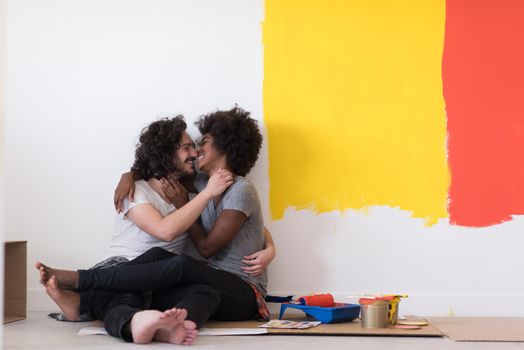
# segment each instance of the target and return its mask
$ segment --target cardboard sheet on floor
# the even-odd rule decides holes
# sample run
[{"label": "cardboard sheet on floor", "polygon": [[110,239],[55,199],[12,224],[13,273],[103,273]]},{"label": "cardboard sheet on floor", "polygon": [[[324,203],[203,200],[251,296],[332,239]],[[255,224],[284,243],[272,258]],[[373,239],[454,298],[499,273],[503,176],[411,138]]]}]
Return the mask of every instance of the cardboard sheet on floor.
[{"label": "cardboard sheet on floor", "polygon": [[[318,326],[306,329],[276,329],[268,328],[268,335],[334,335],[361,336],[411,336],[434,337],[439,337],[444,336],[442,332],[431,324],[425,326],[418,330],[410,330],[386,328],[374,329],[366,329],[361,327],[360,318],[351,322],[347,322],[327,324],[322,324]],[[205,327],[210,328],[256,328],[264,322],[252,321],[226,322],[208,321]],[[313,320],[312,318],[299,318],[295,317],[289,318],[285,318],[296,321]],[[410,321],[422,320],[424,319],[411,317]]]},{"label": "cardboard sheet on floor", "polygon": [[524,342],[524,318],[493,318],[471,317],[430,317],[426,319],[441,331],[447,336],[454,341],[484,341],[517,342]]},{"label": "cardboard sheet on floor", "polygon": [[[425,326],[418,330],[409,330],[385,328],[377,329],[366,329],[361,327],[360,320],[349,322],[326,324],[322,324],[318,326],[307,329],[267,329],[267,334],[272,335],[319,335],[374,336],[408,336],[431,337],[441,337],[445,335],[438,329],[432,325]],[[243,321],[227,322],[209,321],[203,326],[208,329],[250,329],[255,330],[265,322],[251,321]],[[103,331],[103,324],[99,321],[89,324],[90,328],[99,328]],[[285,318],[298,321],[313,320],[312,318],[296,317]],[[419,321],[424,319],[413,317],[409,317],[408,321]],[[86,334],[102,334],[100,333],[83,333]]]}]

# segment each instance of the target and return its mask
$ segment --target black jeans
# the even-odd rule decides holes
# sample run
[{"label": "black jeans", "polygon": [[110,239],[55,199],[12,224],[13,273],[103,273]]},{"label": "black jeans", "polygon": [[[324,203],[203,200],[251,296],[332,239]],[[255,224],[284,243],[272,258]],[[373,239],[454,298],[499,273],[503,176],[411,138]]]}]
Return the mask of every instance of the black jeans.
[{"label": "black jeans", "polygon": [[156,294],[168,295],[179,288],[195,285],[210,287],[218,293],[220,298],[219,306],[210,318],[218,320],[244,320],[253,318],[256,314],[257,310],[256,296],[250,285],[234,274],[211,267],[204,262],[196,260],[184,255],[177,255],[160,248],[153,248],[131,261],[113,268],[89,270],[79,270],[79,290],[96,290],[130,292],[136,293],[151,290]]},{"label": "black jeans", "polygon": [[168,287],[153,291],[149,302],[147,301],[148,297],[142,293],[89,290],[80,292],[81,304],[80,312],[88,312],[94,317],[103,321],[106,329],[110,335],[129,341],[133,340],[129,325],[134,314],[145,309],[164,310],[174,307],[186,309],[188,313],[187,319],[195,322],[199,328],[216,310],[220,303],[220,294],[207,285],[195,285]]},{"label": "black jeans", "polygon": [[[79,313],[86,313],[97,319],[102,320],[106,329],[110,335],[121,338],[129,342],[133,341],[129,325],[134,314],[145,309],[151,309],[163,311],[174,307],[186,309],[188,313],[187,319],[195,322],[197,327],[201,327],[215,312],[220,304],[220,294],[209,286],[198,284],[181,285],[177,284],[172,284],[163,288],[141,292],[127,292],[91,289],[79,291],[80,299]],[[173,254],[162,249],[156,248],[124,264],[127,265],[139,265],[173,257]]]}]

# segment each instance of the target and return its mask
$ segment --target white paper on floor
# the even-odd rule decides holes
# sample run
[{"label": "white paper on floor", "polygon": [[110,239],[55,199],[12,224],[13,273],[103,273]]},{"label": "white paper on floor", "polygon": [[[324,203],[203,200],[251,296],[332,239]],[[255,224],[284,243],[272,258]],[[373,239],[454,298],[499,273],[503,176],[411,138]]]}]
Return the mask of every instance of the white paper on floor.
[{"label": "white paper on floor", "polygon": [[[198,336],[214,336],[237,335],[247,335],[266,334],[268,329],[260,328],[201,328],[198,332]],[[78,335],[108,335],[107,331],[102,327],[84,327],[79,330]]]},{"label": "white paper on floor", "polygon": [[268,329],[262,328],[202,328],[198,330],[198,335],[202,336],[203,335],[217,336],[228,335],[249,335],[266,334]]},{"label": "white paper on floor", "polygon": [[107,331],[102,327],[84,327],[79,330],[78,335],[108,335]]}]

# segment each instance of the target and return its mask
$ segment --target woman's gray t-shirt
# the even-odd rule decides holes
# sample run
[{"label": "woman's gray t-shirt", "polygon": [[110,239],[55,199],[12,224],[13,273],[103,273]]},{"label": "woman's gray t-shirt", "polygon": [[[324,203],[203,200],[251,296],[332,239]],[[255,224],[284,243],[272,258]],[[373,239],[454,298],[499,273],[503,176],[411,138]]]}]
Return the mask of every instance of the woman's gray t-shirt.
[{"label": "woman's gray t-shirt", "polygon": [[[245,255],[249,255],[264,248],[263,221],[261,206],[256,189],[252,183],[247,179],[238,175],[234,182],[226,191],[223,195],[217,207],[215,207],[214,201],[210,201],[208,205],[201,215],[201,222],[206,232],[210,231],[214,223],[222,211],[227,209],[240,211],[246,215],[247,219],[231,242],[219,252],[213,256],[207,259],[210,264],[222,270],[230,272],[255,285],[260,292],[265,296],[267,293],[267,270],[257,277],[253,277],[241,271],[242,261]],[[195,186],[199,192],[203,190],[207,184],[208,178],[207,174],[199,173],[195,180]]]}]

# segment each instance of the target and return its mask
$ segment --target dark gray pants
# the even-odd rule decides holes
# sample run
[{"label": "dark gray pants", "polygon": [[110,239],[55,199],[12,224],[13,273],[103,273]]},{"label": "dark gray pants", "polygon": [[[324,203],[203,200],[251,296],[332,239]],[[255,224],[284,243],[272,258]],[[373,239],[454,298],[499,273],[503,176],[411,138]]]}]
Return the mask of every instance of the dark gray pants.
[{"label": "dark gray pants", "polygon": [[133,341],[130,329],[130,322],[135,313],[147,309],[152,309],[161,311],[175,307],[186,309],[188,313],[187,319],[195,322],[199,328],[216,310],[220,302],[220,295],[207,285],[195,285],[168,287],[147,293],[141,293],[106,291],[93,290],[80,292],[81,300],[81,312],[88,312],[96,318],[102,320],[106,329],[110,335],[129,341]]}]

